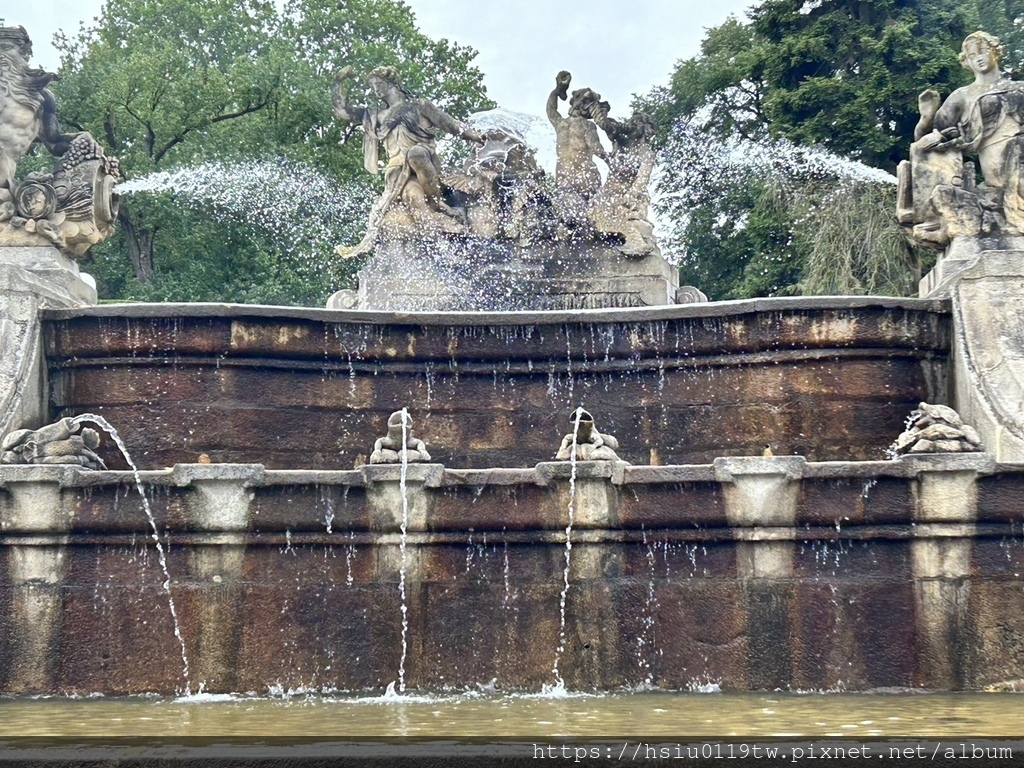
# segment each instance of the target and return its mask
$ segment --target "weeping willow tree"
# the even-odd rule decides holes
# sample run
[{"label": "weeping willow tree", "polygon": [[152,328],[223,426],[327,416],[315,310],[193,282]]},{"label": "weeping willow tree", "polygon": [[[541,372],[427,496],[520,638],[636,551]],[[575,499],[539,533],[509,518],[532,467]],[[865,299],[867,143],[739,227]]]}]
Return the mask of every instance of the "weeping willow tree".
[{"label": "weeping willow tree", "polygon": [[800,281],[780,293],[815,295],[914,295],[924,270],[930,267],[934,257],[927,252],[910,244],[894,218],[896,189],[892,185],[863,181],[837,180],[805,180],[800,183],[777,179],[766,185],[762,204],[774,207],[789,215],[794,250],[800,254],[802,265]]},{"label": "weeping willow tree", "polygon": [[917,285],[921,278],[926,256],[921,250],[911,246],[893,218],[896,202],[894,188],[862,183],[836,189],[824,196],[807,217],[806,224],[798,228],[799,235],[808,240],[806,261],[800,287],[802,292],[808,294],[874,294],[907,296],[917,292]]}]

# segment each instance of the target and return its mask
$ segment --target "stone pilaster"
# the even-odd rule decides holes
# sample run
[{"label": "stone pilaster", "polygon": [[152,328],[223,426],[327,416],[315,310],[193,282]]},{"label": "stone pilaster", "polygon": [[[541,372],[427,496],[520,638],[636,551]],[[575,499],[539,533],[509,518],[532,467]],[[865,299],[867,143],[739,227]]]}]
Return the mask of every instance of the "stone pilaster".
[{"label": "stone pilaster", "polygon": [[914,538],[911,542],[911,558],[919,649],[916,683],[922,687],[947,690],[963,688],[963,654],[968,625],[967,604],[970,587],[969,580],[977,514],[977,477],[994,469],[993,456],[983,453],[968,454],[940,454],[902,457],[900,461],[910,465],[916,473],[914,488],[916,504]]},{"label": "stone pilaster", "polygon": [[80,274],[77,264],[60,253],[55,247],[11,247],[0,247],[0,359],[3,363],[0,367],[0,435],[22,427],[37,427],[49,422],[48,386],[38,311],[45,308],[65,308],[94,305],[97,300],[95,287],[90,278]]},{"label": "stone pilaster", "polygon": [[67,566],[66,544],[72,520],[73,506],[64,503],[63,486],[74,482],[78,471],[69,467],[17,466],[6,468],[2,485],[10,503],[0,509],[0,533],[13,535],[19,543],[10,547],[8,557],[8,577],[12,592],[11,638],[11,663],[7,671],[5,690],[12,692],[35,692],[53,690],[61,656],[60,645],[64,617],[63,590]]}]

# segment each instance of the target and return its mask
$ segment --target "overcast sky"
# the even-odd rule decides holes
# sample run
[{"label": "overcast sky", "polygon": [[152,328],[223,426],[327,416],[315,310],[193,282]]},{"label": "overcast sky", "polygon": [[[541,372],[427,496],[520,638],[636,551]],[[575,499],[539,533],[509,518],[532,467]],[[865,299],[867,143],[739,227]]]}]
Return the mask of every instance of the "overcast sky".
[{"label": "overcast sky", "polygon": [[[573,88],[590,86],[611,103],[613,115],[627,115],[631,94],[646,92],[652,85],[665,84],[675,61],[697,54],[705,28],[719,24],[730,14],[741,15],[753,0],[492,0],[407,0],[416,14],[421,30],[433,38],[447,38],[479,50],[478,60],[491,98],[509,110],[541,115],[556,72],[564,68],[573,73]],[[55,72],[60,62],[51,44],[53,33],[59,29],[70,35],[76,33],[81,22],[90,22],[100,11],[103,0],[4,0],[0,5],[0,15],[8,25],[24,25],[33,39],[34,64]]]}]

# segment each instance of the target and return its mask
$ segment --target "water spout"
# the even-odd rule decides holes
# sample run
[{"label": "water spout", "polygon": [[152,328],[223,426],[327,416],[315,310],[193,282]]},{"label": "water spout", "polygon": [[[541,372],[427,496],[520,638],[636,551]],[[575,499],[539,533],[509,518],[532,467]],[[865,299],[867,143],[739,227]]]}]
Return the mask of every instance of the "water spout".
[{"label": "water spout", "polygon": [[150,536],[154,542],[157,550],[159,563],[164,577],[162,587],[167,596],[175,636],[180,646],[183,668],[182,675],[185,681],[184,695],[190,695],[190,673],[188,657],[175,604],[171,590],[171,578],[168,567],[166,553],[160,538],[154,515],[143,487],[139,471],[116,429],[102,417],[95,414],[87,413],[73,418],[71,423],[78,424],[87,422],[95,424],[109,434],[128,464],[133,474],[136,487],[140,495],[151,531]]}]

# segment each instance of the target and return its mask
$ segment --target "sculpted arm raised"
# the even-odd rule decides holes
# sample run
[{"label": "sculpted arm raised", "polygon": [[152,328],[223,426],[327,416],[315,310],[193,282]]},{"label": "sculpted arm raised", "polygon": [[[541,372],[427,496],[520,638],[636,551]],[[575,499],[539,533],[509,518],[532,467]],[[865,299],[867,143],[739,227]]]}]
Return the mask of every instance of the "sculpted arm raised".
[{"label": "sculpted arm raised", "polygon": [[941,97],[938,91],[930,89],[921,93],[918,98],[920,118],[915,128],[914,137],[914,141],[917,141],[932,130],[935,117],[941,103]]},{"label": "sculpted arm raised", "polygon": [[366,108],[348,105],[343,86],[346,81],[354,77],[354,69],[350,66],[346,66],[336,72],[332,83],[331,90],[333,112],[336,117],[345,121],[360,124],[365,120]]},{"label": "sculpted arm raised", "polygon": [[549,121],[556,127],[565,119],[558,113],[558,100],[566,100],[568,96],[568,88],[571,81],[571,74],[567,71],[559,71],[556,77],[556,86],[549,95],[546,106],[546,110]]}]

